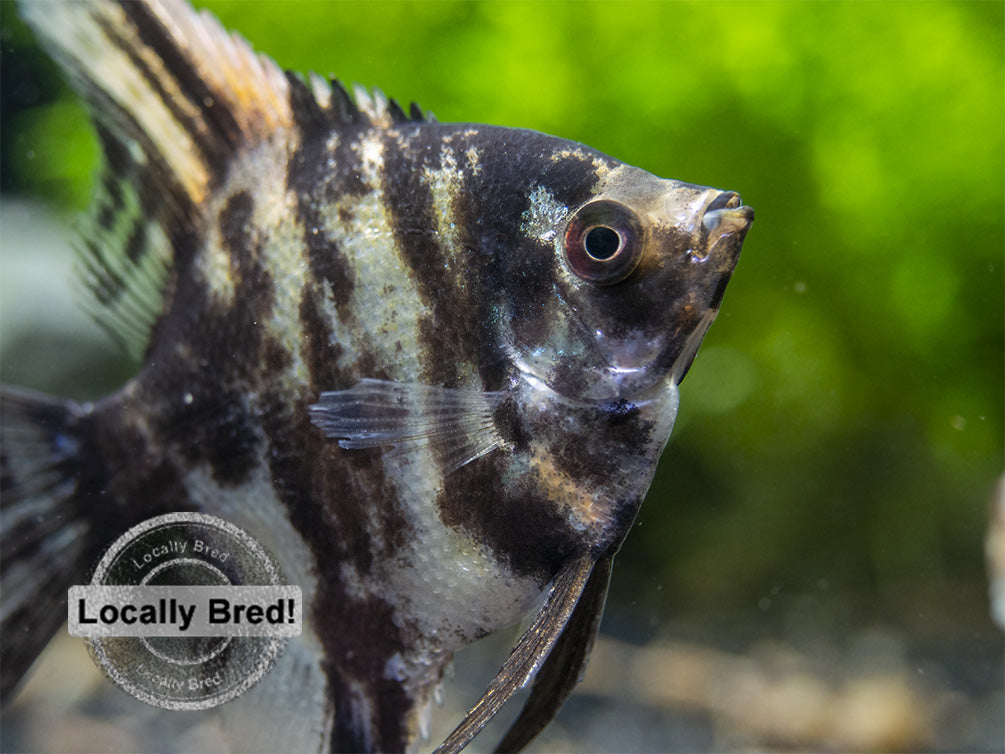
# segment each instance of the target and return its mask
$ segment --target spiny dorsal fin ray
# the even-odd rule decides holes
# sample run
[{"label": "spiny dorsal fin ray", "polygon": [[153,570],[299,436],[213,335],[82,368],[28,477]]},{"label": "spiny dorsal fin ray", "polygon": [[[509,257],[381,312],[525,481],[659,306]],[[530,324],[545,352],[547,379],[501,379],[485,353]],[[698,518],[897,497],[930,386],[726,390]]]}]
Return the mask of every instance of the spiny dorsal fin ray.
[{"label": "spiny dorsal fin ray", "polygon": [[[380,128],[389,128],[396,124],[412,122],[436,122],[435,115],[425,111],[415,102],[411,102],[407,113],[396,99],[387,97],[380,89],[375,87],[369,90],[358,84],[353,84],[351,96],[341,81],[335,78],[326,80],[312,71],[307,77],[306,83],[314,102],[320,108],[326,111],[330,120],[339,124],[366,124]],[[288,75],[302,81],[296,73],[288,73]]]}]

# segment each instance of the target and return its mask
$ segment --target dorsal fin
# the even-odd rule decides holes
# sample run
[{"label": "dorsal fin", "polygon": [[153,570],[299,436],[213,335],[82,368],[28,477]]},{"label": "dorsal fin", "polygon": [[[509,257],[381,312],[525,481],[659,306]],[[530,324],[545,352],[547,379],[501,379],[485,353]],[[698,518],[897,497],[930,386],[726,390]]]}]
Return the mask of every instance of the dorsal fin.
[{"label": "dorsal fin", "polygon": [[81,258],[83,280],[93,297],[92,315],[138,358],[148,345],[150,331],[163,310],[163,296],[172,272],[190,259],[202,238],[205,200],[222,179],[238,152],[280,130],[294,127],[299,106],[310,106],[335,124],[368,124],[384,128],[404,121],[428,119],[415,105],[407,116],[394,100],[357,88],[355,104],[341,85],[312,75],[307,82],[285,73],[269,58],[256,54],[240,36],[229,34],[209,12],[196,12],[182,0],[91,0],[53,5],[33,0],[21,0],[23,16],[90,106],[104,154],[104,165],[89,215],[83,224]]},{"label": "dorsal fin", "polygon": [[[395,124],[414,122],[436,122],[435,115],[425,111],[416,103],[412,101],[407,114],[396,99],[389,98],[377,87],[370,90],[355,84],[351,96],[339,79],[326,80],[314,73],[308,75],[308,82],[313,100],[334,122],[342,124],[367,124],[380,128],[388,128]],[[288,73],[289,76],[298,78],[296,74]]]},{"label": "dorsal fin", "polygon": [[210,14],[196,12],[179,0],[148,0],[118,3],[106,0],[58,4],[25,1],[20,6],[25,19],[89,104],[106,160],[89,216],[82,229],[84,282],[98,304],[91,312],[138,357],[146,346],[149,332],[161,311],[163,292],[171,267],[191,253],[201,231],[201,205],[239,148],[293,122],[286,75],[270,60],[256,55],[241,38],[227,34]]}]

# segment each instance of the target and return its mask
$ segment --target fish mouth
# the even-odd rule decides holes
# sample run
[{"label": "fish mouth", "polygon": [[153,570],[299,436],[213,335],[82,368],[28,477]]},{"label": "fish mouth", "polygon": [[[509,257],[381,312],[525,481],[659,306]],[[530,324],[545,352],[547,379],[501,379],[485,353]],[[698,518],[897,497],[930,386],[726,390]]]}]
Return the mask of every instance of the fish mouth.
[{"label": "fish mouth", "polygon": [[[726,258],[730,263],[735,264],[743,238],[754,221],[754,208],[742,204],[742,200],[738,192],[724,191],[714,196],[706,207],[702,216],[700,234],[695,247],[689,250],[693,261],[702,262],[723,250],[727,251]],[[723,247],[727,244],[733,248],[727,250]]]},{"label": "fish mouth", "polygon": [[714,230],[720,220],[725,219],[741,218],[749,224],[754,220],[754,212],[753,208],[743,205],[739,194],[731,191],[721,191],[714,197],[705,208],[703,220],[703,224],[708,231]]},{"label": "fish mouth", "polygon": [[754,219],[754,211],[752,207],[741,205],[741,206],[717,209],[706,212],[702,219],[702,227],[710,234],[717,232],[721,235],[730,234],[738,232],[747,232]]},{"label": "fish mouth", "polygon": [[754,219],[754,211],[752,207],[742,205],[740,206],[724,208],[707,211],[703,217],[702,224],[706,231],[710,233],[715,231],[732,232],[748,229]]}]

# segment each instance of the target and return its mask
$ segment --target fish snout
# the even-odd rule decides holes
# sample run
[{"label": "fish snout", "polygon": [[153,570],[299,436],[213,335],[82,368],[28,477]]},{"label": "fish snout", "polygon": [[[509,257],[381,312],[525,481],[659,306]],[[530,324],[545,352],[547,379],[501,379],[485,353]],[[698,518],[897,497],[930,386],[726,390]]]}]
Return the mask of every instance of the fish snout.
[{"label": "fish snout", "polygon": [[688,251],[691,261],[697,263],[704,263],[710,258],[716,258],[730,265],[735,264],[744,238],[754,219],[754,209],[743,205],[738,193],[726,191],[716,193],[706,206],[692,246]]}]

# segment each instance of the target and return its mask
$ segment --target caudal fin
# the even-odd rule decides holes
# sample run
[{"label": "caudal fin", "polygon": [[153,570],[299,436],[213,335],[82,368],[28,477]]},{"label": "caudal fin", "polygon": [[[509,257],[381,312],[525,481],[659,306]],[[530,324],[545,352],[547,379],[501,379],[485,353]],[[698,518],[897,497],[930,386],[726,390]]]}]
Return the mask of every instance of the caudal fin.
[{"label": "caudal fin", "polygon": [[23,390],[0,387],[0,703],[9,701],[24,675],[66,618],[67,589],[74,583],[83,583],[94,564],[87,514],[80,492],[83,480],[81,419],[86,415],[79,405]]}]

